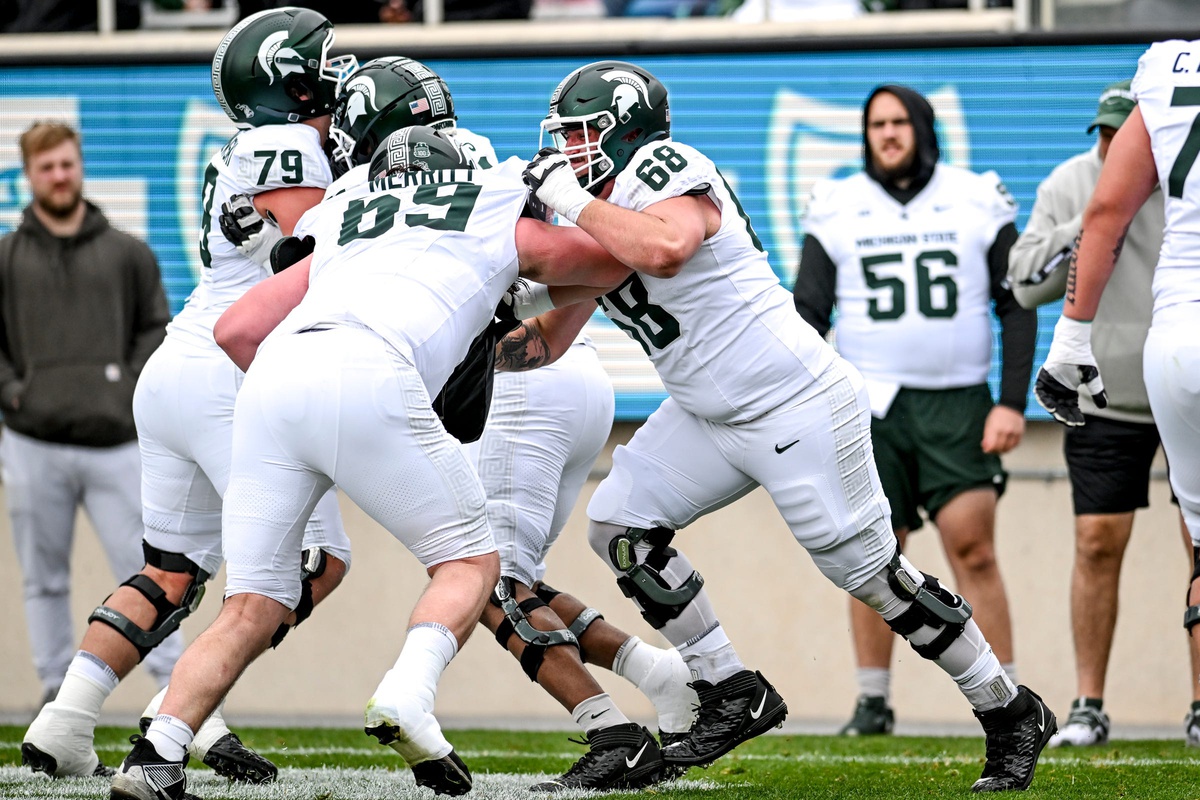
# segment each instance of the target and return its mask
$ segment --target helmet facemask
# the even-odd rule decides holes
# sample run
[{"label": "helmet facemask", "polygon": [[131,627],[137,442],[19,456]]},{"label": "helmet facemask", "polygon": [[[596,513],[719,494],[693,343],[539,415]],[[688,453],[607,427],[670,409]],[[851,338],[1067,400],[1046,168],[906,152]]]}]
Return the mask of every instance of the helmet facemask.
[{"label": "helmet facemask", "polygon": [[[541,122],[542,135],[549,135],[554,146],[570,159],[577,179],[583,189],[597,194],[606,179],[615,173],[615,164],[608,152],[608,139],[616,129],[615,120],[611,112],[606,110],[598,113],[573,117],[564,117],[553,113]],[[582,141],[568,145],[571,133],[582,130]]]}]

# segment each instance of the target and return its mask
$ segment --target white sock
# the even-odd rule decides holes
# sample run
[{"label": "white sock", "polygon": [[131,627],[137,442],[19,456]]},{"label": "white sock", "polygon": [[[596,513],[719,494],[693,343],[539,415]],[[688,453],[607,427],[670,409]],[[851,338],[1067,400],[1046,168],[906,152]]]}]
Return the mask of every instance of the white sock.
[{"label": "white sock", "polygon": [[632,683],[635,687],[639,688],[662,651],[658,648],[648,645],[636,636],[631,636],[620,646],[612,665],[612,671]]},{"label": "white sock", "polygon": [[385,676],[382,683],[399,682],[406,687],[406,693],[419,697],[422,707],[432,714],[437,685],[444,670],[457,653],[458,647],[456,638],[448,628],[438,623],[420,623],[409,630],[400,655],[392,668]]},{"label": "white sock", "polygon": [[708,631],[678,647],[678,651],[686,663],[694,679],[707,681],[715,684],[745,669],[731,642],[719,623],[715,623]]},{"label": "white sock", "polygon": [[1016,687],[1005,672],[989,648],[966,672],[953,678],[964,695],[975,709],[981,712],[1005,706],[1016,696]]},{"label": "white sock", "polygon": [[597,730],[615,725],[629,723],[628,718],[616,707],[608,693],[602,693],[585,700],[576,706],[572,712],[572,718],[583,730],[585,734],[590,734]]},{"label": "white sock", "polygon": [[1018,678],[1016,663],[1010,662],[1008,663],[1002,663],[1001,666],[1008,677],[1013,684],[1019,684],[1020,682]]},{"label": "white sock", "polygon": [[105,662],[93,654],[80,650],[76,654],[67,670],[64,680],[54,703],[59,706],[83,712],[93,718],[97,718],[102,705],[120,682],[116,674]]},{"label": "white sock", "polygon": [[890,690],[891,672],[889,668],[869,667],[858,667],[855,672],[860,695],[871,697],[882,697],[886,701],[890,700]]},{"label": "white sock", "polygon": [[194,734],[190,727],[180,719],[166,714],[160,714],[155,716],[146,734],[146,738],[154,745],[155,749],[161,757],[169,761],[182,761],[186,753],[187,747],[192,741]]}]

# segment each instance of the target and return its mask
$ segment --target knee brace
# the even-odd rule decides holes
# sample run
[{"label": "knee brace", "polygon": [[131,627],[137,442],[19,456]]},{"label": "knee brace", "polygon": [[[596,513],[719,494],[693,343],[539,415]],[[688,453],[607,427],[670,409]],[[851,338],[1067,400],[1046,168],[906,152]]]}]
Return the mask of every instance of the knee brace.
[{"label": "knee brace", "polygon": [[[625,596],[633,599],[639,604],[643,618],[655,629],[661,629],[668,622],[678,617],[690,602],[698,595],[704,584],[703,578],[695,569],[679,588],[671,588],[661,573],[671,558],[677,555],[677,551],[668,546],[676,532],[663,526],[649,529],[628,528],[623,535],[610,540],[608,551],[611,563],[625,574],[617,579],[617,584]],[[650,548],[642,563],[638,563],[634,546],[644,541]]]},{"label": "knee brace", "polygon": [[898,597],[912,602],[908,609],[886,623],[894,632],[908,639],[916,632],[927,627],[938,632],[932,640],[922,645],[910,643],[916,653],[927,660],[937,660],[953,642],[961,636],[972,614],[971,606],[966,600],[943,587],[930,575],[918,572],[902,561],[898,550],[887,567],[887,578],[889,586]]},{"label": "knee brace", "polygon": [[[1196,625],[1200,623],[1200,605],[1188,605],[1186,609],[1183,624],[1189,635],[1192,636]],[[1193,546],[1193,561],[1194,565],[1193,572],[1189,580],[1187,592],[1185,596],[1185,605],[1190,603],[1191,586],[1200,576],[1200,547]]]},{"label": "knee brace", "polygon": [[103,604],[97,607],[88,618],[88,623],[101,622],[111,627],[123,636],[136,648],[140,660],[178,628],[181,622],[197,608],[204,594],[204,584],[210,576],[184,555],[161,550],[143,541],[143,550],[146,564],[166,572],[189,574],[192,579],[185,590],[179,605],[172,604],[167,598],[164,590],[147,575],[138,573],[121,584],[137,590],[155,609],[157,616],[148,630],[140,628],[122,613]]},{"label": "knee brace", "polygon": [[[576,617],[574,621],[569,624],[568,628],[579,640],[590,625],[597,620],[605,618],[597,609],[590,607],[585,607]],[[534,593],[547,605],[551,604],[554,598],[558,596],[561,592],[540,581],[534,589]]]},{"label": "knee brace", "polygon": [[271,638],[270,648],[274,649],[281,643],[291,629],[298,626],[311,615],[314,607],[312,588],[312,581],[324,574],[327,564],[327,555],[320,547],[312,547],[302,551],[301,578],[301,597],[294,611],[296,615],[296,620],[294,624],[281,623]]},{"label": "knee brace", "polygon": [[538,608],[548,607],[547,603],[537,596],[529,598],[519,603],[514,599],[513,578],[502,576],[489,601],[504,612],[505,618],[498,627],[495,636],[497,643],[506,650],[511,636],[515,634],[526,644],[520,659],[521,666],[531,681],[536,682],[547,649],[554,646],[567,645],[573,646],[578,650],[579,646],[577,637],[571,630],[565,629],[550,631],[537,630],[529,621],[528,615]]}]

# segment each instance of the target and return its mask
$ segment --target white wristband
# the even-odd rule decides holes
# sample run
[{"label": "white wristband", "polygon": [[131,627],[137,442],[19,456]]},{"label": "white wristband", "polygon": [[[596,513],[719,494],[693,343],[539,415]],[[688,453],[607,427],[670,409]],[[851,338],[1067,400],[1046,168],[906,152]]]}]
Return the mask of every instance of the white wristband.
[{"label": "white wristband", "polygon": [[575,225],[579,216],[587,205],[596,198],[587,191],[576,185],[576,190],[561,198],[556,198],[557,205],[553,205],[559,216],[568,220]]},{"label": "white wristband", "polygon": [[514,315],[521,320],[530,319],[555,308],[548,286],[536,282],[521,280],[515,286],[515,290],[512,294]]}]

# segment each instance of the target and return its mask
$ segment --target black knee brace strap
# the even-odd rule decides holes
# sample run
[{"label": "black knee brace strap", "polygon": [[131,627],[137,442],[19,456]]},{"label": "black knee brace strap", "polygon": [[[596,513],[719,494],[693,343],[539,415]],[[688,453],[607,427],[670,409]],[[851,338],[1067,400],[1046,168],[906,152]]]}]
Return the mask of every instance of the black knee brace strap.
[{"label": "black knee brace strap", "polygon": [[538,582],[533,589],[534,594],[548,604],[551,604],[555,597],[563,593],[543,582]]},{"label": "black knee brace strap", "polygon": [[966,600],[941,586],[933,576],[923,573],[924,582],[918,585],[913,582],[911,577],[901,566],[898,552],[888,567],[888,582],[893,591],[900,597],[911,601],[909,608],[895,618],[885,621],[894,632],[906,638],[923,627],[928,626],[940,630],[933,640],[923,645],[909,643],[917,654],[926,659],[935,660],[962,634],[972,614],[971,606]]},{"label": "black knee brace strap", "polygon": [[521,666],[531,681],[536,682],[547,649],[554,646],[569,645],[579,648],[578,639],[571,630],[540,631],[529,622],[528,616],[537,609],[549,607],[547,603],[537,596],[516,603],[512,589],[512,578],[502,577],[490,599],[493,604],[505,612],[505,618],[496,629],[495,638],[500,646],[507,649],[510,638],[515,634],[526,644],[520,659]]},{"label": "black knee brace strap", "polygon": [[[1200,605],[1189,605],[1186,609],[1183,624],[1190,637],[1196,625],[1200,623]],[[1200,547],[1193,546],[1193,559],[1194,567],[1193,572],[1189,581],[1187,592],[1185,596],[1185,603],[1190,603],[1191,586],[1200,576]]]},{"label": "black knee brace strap", "polygon": [[312,587],[312,581],[324,574],[327,564],[327,555],[320,547],[312,547],[302,551],[302,560],[301,597],[294,611],[297,620],[291,625],[282,622],[272,637],[270,647],[276,649],[293,627],[297,627],[312,614],[314,606]]},{"label": "black knee brace strap", "polygon": [[[597,620],[605,617],[595,608],[587,607],[581,611],[569,626],[569,630],[579,639],[590,625]],[[535,595],[549,605],[562,592],[551,587],[543,582],[539,582],[533,590]]]},{"label": "black knee brace strap", "polygon": [[147,565],[168,572],[189,574],[193,579],[185,591],[180,604],[176,605],[168,600],[164,591],[152,578],[140,572],[121,584],[135,589],[155,608],[156,618],[148,630],[141,628],[122,613],[103,604],[95,609],[88,618],[88,623],[100,622],[113,628],[130,642],[139,653],[139,661],[144,659],[149,652],[177,629],[182,621],[197,608],[204,594],[204,584],[210,576],[184,555],[160,550],[143,541],[143,551]]},{"label": "black knee brace strap", "polygon": [[[660,629],[671,620],[677,618],[702,589],[704,582],[703,578],[695,569],[679,588],[672,589],[661,575],[661,571],[678,552],[668,546],[676,532],[663,526],[649,529],[628,528],[624,535],[616,537],[609,543],[609,556],[613,564],[625,574],[617,579],[617,584],[625,596],[633,599],[639,604],[643,618],[655,629]],[[634,546],[643,541],[652,546],[642,563],[637,563]]]}]

